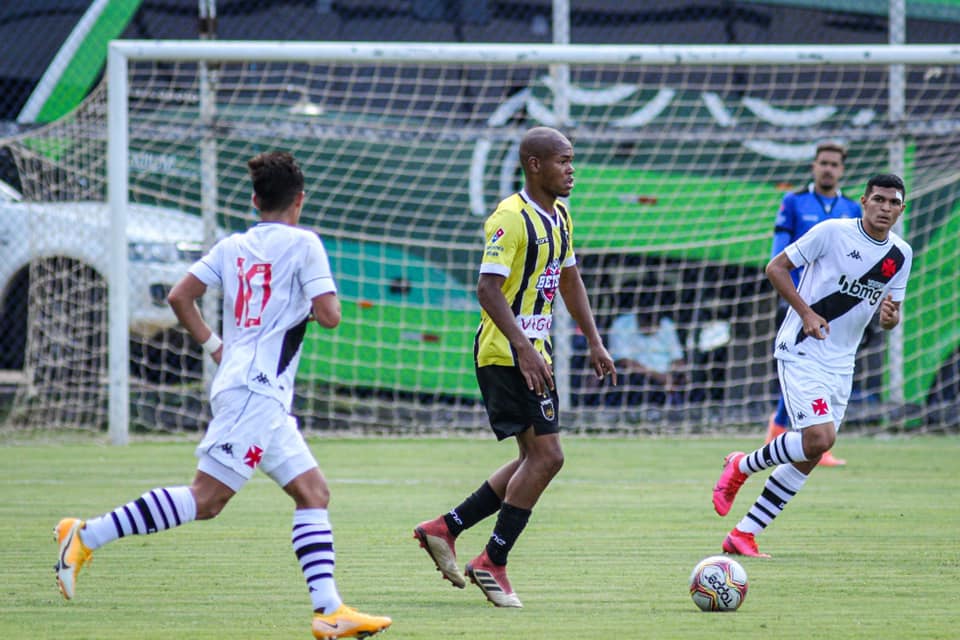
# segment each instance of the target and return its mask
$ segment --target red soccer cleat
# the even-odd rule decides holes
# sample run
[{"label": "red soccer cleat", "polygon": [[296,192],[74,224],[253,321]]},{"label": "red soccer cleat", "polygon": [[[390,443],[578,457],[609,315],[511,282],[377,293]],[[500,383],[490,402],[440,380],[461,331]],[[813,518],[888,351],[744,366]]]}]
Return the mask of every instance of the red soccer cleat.
[{"label": "red soccer cleat", "polygon": [[730,510],[738,492],[748,476],[739,470],[739,462],[746,454],[742,452],[732,452],[724,459],[724,467],[719,479],[713,491],[713,504],[716,512],[721,516],[725,516]]},{"label": "red soccer cleat", "polygon": [[456,587],[465,589],[466,581],[457,564],[455,545],[455,538],[451,535],[444,519],[441,515],[436,519],[420,523],[414,530],[414,537],[419,540],[421,547],[425,549],[444,578],[451,582]]},{"label": "red soccer cleat", "polygon": [[472,582],[479,587],[489,601],[498,607],[522,608],[522,603],[510,585],[506,572],[506,566],[496,565],[488,557],[486,549],[482,554],[466,565],[466,573]]},{"label": "red soccer cleat", "polygon": [[757,545],[754,534],[741,531],[735,527],[727,536],[722,544],[722,549],[725,553],[744,556],[762,558],[769,558],[772,556],[760,552]]}]

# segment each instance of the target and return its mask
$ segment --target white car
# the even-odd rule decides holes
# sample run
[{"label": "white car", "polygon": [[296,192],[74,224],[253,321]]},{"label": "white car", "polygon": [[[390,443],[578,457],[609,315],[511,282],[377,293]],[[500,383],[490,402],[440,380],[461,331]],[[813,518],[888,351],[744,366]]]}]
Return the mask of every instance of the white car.
[{"label": "white car", "polygon": [[[19,369],[23,367],[29,317],[35,336],[40,335],[45,345],[55,345],[51,358],[60,359],[68,351],[106,348],[106,286],[109,280],[109,208],[106,202],[25,202],[13,187],[0,181],[0,369]],[[190,265],[202,255],[203,228],[201,218],[174,209],[131,204],[127,223],[130,332],[134,347],[177,326],[177,321],[165,300],[170,287],[184,275]],[[30,292],[31,264],[34,278],[43,278],[43,284],[32,287],[35,298],[33,316],[28,316],[28,296]]]}]

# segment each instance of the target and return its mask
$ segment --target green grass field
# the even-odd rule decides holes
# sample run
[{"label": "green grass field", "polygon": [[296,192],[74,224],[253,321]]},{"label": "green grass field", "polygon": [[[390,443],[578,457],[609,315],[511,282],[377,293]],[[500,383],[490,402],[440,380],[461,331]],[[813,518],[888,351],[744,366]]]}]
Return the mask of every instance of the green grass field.
[{"label": "green grass field", "polygon": [[[566,466],[540,502],[511,556],[510,577],[526,608],[500,611],[487,604],[476,586],[459,591],[441,579],[411,536],[413,525],[454,505],[514,452],[514,444],[482,439],[317,439],[310,442],[331,484],[339,588],[346,602],[363,610],[393,616],[394,624],[383,638],[551,639],[568,637],[797,639],[958,638],[960,608],[954,587],[960,582],[960,437],[927,437],[883,440],[842,436],[836,452],[850,461],[846,468],[817,470],[802,493],[759,540],[773,560],[743,559],[751,584],[744,606],[735,614],[700,613],[687,594],[687,576],[698,559],[718,553],[721,540],[761,490],[761,478],[750,479],[727,520],[713,514],[709,493],[728,450],[756,445],[756,440],[591,439],[565,438]],[[75,601],[64,602],[57,591],[52,570],[56,554],[50,531],[60,516],[95,516],[154,487],[187,483],[194,473],[193,443],[139,442],[124,448],[82,443],[6,445],[0,466],[0,576],[0,639],[309,639],[309,597],[289,544],[291,505],[285,494],[259,474],[217,519],[150,536],[127,538],[98,551],[93,564],[82,572]],[[464,533],[457,543],[463,563],[481,551],[493,520]]]}]

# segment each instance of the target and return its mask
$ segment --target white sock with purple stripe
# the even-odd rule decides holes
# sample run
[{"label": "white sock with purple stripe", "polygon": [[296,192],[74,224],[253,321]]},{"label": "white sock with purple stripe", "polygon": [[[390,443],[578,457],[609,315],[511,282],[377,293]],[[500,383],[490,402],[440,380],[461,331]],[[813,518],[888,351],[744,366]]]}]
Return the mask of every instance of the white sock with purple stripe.
[{"label": "white sock with purple stripe", "polygon": [[139,498],[101,516],[87,520],[85,526],[80,532],[81,539],[86,546],[93,550],[117,539],[129,535],[145,535],[173,528],[195,520],[196,516],[196,502],[188,486],[180,486],[154,489],[145,493]]},{"label": "white sock with purple stripe", "polygon": [[802,433],[798,431],[789,431],[782,434],[763,446],[743,457],[740,462],[739,470],[749,476],[761,470],[771,467],[796,462],[802,462],[807,460],[803,450],[803,440]]},{"label": "white sock with purple stripe", "polygon": [[336,610],[342,603],[334,579],[335,557],[332,530],[326,509],[301,509],[295,511],[293,516],[292,545],[304,575],[308,587],[315,612],[330,613]]},{"label": "white sock with purple stripe", "polygon": [[740,531],[756,534],[762,531],[779,515],[789,502],[803,487],[808,477],[790,464],[786,464],[777,467],[769,476],[761,494],[737,526]]}]

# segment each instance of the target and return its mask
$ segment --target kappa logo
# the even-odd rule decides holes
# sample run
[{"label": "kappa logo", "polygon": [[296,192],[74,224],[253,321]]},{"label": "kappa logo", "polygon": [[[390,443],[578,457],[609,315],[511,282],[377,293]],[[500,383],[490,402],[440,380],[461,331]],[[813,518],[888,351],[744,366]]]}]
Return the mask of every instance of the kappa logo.
[{"label": "kappa logo", "polygon": [[233,457],[233,447],[232,443],[224,443],[218,447],[228,456]]},{"label": "kappa logo", "polygon": [[849,257],[856,260],[862,261],[862,259],[861,255],[858,250],[855,249],[846,255]]},{"label": "kappa logo", "polygon": [[269,386],[269,379],[263,372],[259,372],[252,380],[257,383]]},{"label": "kappa logo", "polygon": [[798,411],[796,415],[796,417],[797,421],[801,421],[805,419],[806,417],[805,413],[802,411]]},{"label": "kappa logo", "polygon": [[777,349],[781,351],[788,351],[789,349],[788,345],[786,344],[787,343],[782,341],[777,345]]}]

